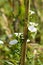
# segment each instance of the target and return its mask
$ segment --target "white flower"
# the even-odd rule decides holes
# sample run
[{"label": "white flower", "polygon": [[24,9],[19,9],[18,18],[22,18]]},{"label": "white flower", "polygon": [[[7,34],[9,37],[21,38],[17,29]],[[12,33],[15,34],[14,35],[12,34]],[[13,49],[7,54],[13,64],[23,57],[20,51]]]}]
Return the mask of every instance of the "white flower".
[{"label": "white flower", "polygon": [[[24,33],[13,33],[17,36],[19,36]],[[13,35],[14,34],[9,34],[8,38],[9,37],[10,39]]]},{"label": "white flower", "polygon": [[29,38],[28,40],[27,38],[27,43],[30,42]]},{"label": "white flower", "polygon": [[35,12],[31,10],[28,11],[32,14],[35,14]]},{"label": "white flower", "polygon": [[24,33],[13,33],[17,36],[19,36]]},{"label": "white flower", "polygon": [[38,26],[38,23],[30,22],[29,24],[34,26]]},{"label": "white flower", "polygon": [[24,33],[19,33],[19,36],[22,34]]},{"label": "white flower", "polygon": [[36,28],[32,25],[33,26],[29,26],[28,29],[29,31],[33,32],[37,32],[37,28]]},{"label": "white flower", "polygon": [[13,45],[18,43],[18,41],[16,39],[11,41],[10,40],[9,44]]},{"label": "white flower", "polygon": [[18,33],[13,33],[17,36],[18,36]]},{"label": "white flower", "polygon": [[35,49],[34,51],[34,55],[37,54],[37,50]]},{"label": "white flower", "polygon": [[0,44],[4,44],[4,42],[0,40]]}]

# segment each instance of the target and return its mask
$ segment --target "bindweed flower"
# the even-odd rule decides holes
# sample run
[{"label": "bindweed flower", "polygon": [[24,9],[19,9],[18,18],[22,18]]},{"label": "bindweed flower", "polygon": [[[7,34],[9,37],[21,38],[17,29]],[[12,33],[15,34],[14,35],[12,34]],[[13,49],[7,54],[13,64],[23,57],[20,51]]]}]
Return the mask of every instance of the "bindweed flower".
[{"label": "bindweed flower", "polygon": [[31,32],[37,32],[37,28],[36,28],[32,25],[28,27],[28,30]]},{"label": "bindweed flower", "polygon": [[32,14],[35,14],[35,12],[31,10],[28,11]]},{"label": "bindweed flower", "polygon": [[18,42],[16,39],[11,41],[10,40],[9,44],[12,45],[19,43]]},{"label": "bindweed flower", "polygon": [[0,40],[0,44],[4,44],[4,42]]}]

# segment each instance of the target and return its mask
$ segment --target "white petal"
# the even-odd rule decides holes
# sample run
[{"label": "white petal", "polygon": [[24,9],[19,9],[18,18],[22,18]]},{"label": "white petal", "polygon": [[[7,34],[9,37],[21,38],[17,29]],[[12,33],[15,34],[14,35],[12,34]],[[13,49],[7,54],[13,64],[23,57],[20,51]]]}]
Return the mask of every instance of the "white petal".
[{"label": "white petal", "polygon": [[37,50],[35,49],[34,51],[34,55],[37,54]]},{"label": "white petal", "polygon": [[22,34],[24,33],[19,33],[19,36]]},{"label": "white petal", "polygon": [[18,33],[13,33],[17,36],[18,36]]},{"label": "white petal", "polygon": [[31,26],[30,27],[29,25],[28,30],[32,32],[36,32],[37,31],[37,27],[36,29],[33,25]]},{"label": "white petal", "polygon": [[38,26],[38,22],[37,24],[34,25],[37,26]]},{"label": "white petal", "polygon": [[27,42],[30,42],[29,38],[28,40],[27,38]]},{"label": "white petal", "polygon": [[35,14],[35,12],[31,10],[28,11],[32,14]]},{"label": "white petal", "polygon": [[34,23],[32,22],[28,23],[31,25]]},{"label": "white petal", "polygon": [[34,26],[38,26],[38,23],[30,22],[29,24]]},{"label": "white petal", "polygon": [[13,33],[17,36],[19,36],[24,33]]},{"label": "white petal", "polygon": [[10,40],[9,44],[13,45],[18,43],[18,41],[16,39],[11,41]]},{"label": "white petal", "polygon": [[4,44],[4,42],[0,40],[0,44]]}]

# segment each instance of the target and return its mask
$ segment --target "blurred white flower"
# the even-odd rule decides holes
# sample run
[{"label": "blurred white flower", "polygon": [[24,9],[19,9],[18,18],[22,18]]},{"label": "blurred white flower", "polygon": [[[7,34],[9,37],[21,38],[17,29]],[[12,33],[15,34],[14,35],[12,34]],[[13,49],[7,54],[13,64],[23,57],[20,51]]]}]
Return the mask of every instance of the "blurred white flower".
[{"label": "blurred white flower", "polygon": [[29,38],[28,40],[27,38],[27,43],[30,42]]},{"label": "blurred white flower", "polygon": [[38,26],[38,23],[30,22],[29,24],[34,26]]},{"label": "blurred white flower", "polygon": [[17,36],[18,36],[18,33],[13,33]]},{"label": "blurred white flower", "polygon": [[35,12],[31,10],[28,11],[32,14],[35,14]]},{"label": "blurred white flower", "polygon": [[34,55],[37,54],[37,50],[35,49],[34,51]]},{"label": "blurred white flower", "polygon": [[4,44],[4,42],[0,40],[0,44]]},{"label": "blurred white flower", "polygon": [[36,28],[32,25],[33,26],[29,26],[28,29],[29,31],[33,32],[37,32],[37,28]]},{"label": "blurred white flower", "polygon": [[24,33],[19,33],[19,36],[22,34]]},{"label": "blurred white flower", "polygon": [[10,40],[9,44],[12,45],[19,43],[18,42],[16,39],[11,41]]},{"label": "blurred white flower", "polygon": [[13,33],[17,36],[19,36],[24,33]]}]

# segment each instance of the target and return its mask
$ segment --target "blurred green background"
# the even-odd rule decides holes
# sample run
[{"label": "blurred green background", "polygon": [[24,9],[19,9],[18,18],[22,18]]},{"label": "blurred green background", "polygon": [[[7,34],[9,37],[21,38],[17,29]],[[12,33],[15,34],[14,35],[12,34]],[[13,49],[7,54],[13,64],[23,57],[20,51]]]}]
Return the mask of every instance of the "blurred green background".
[{"label": "blurred green background", "polygon": [[[0,65],[20,65],[21,59],[20,61],[21,57],[21,47],[23,43],[23,33],[24,23],[25,19],[24,21],[25,13],[25,0],[0,0]],[[34,26],[32,27],[36,27],[32,29],[30,30],[32,31],[28,30],[28,39],[29,39],[27,43],[27,47],[26,56],[25,65],[43,65],[43,0],[29,0],[29,4],[28,17],[28,24],[27,22],[28,27],[32,25]],[[35,32],[30,32],[33,31],[35,29],[37,29],[37,31]],[[39,25],[36,25],[37,24]]]}]

